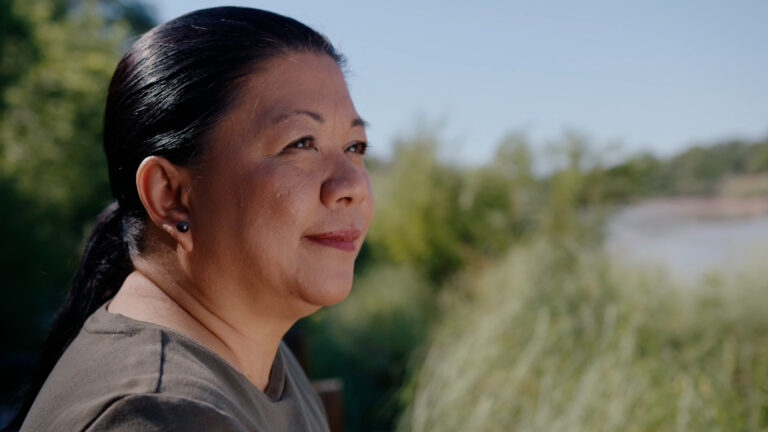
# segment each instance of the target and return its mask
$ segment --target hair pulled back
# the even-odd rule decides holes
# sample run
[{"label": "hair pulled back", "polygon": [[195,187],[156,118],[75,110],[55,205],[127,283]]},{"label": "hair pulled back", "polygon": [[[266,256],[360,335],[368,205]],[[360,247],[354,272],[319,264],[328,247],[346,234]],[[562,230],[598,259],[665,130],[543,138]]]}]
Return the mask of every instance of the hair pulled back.
[{"label": "hair pulled back", "polygon": [[38,361],[37,367],[19,411],[6,430],[18,429],[47,377],[62,354],[80,330],[88,316],[116,294],[128,274],[132,271],[131,256],[140,253],[147,217],[136,188],[135,177],[139,164],[148,156],[161,156],[180,166],[191,164],[205,150],[208,132],[237,98],[239,78],[254,72],[267,60],[283,54],[298,52],[325,54],[331,57],[341,66],[344,60],[324,36],[296,20],[266,11],[235,7],[222,7],[195,11],[154,28],[135,41],[120,61],[110,83],[104,118],[103,147],[106,154],[110,184],[115,200],[99,216],[87,242],[77,271],[72,280],[63,305],[58,311]]}]

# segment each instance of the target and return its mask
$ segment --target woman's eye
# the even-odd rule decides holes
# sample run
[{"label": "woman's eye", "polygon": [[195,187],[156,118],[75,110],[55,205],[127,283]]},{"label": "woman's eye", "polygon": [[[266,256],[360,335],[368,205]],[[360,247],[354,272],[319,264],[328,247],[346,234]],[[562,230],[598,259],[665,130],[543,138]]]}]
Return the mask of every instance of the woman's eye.
[{"label": "woman's eye", "polygon": [[365,142],[357,142],[347,147],[347,151],[349,151],[361,154],[365,154],[368,147],[368,144]]},{"label": "woman's eye", "polygon": [[303,137],[297,140],[286,146],[285,150],[293,148],[304,150],[309,149],[316,149],[314,138],[307,136],[308,137]]}]

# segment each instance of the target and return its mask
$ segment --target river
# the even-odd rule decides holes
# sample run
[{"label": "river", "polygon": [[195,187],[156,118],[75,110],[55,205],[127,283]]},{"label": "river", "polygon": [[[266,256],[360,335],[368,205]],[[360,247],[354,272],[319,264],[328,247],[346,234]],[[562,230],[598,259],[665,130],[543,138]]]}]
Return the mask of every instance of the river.
[{"label": "river", "polygon": [[678,198],[649,201],[628,206],[618,211],[609,221],[607,228],[606,246],[608,250],[619,259],[625,262],[662,268],[674,276],[684,281],[695,283],[707,275],[716,274],[722,277],[731,278],[745,272],[764,271],[768,276],[768,197],[743,199],[705,198]]}]

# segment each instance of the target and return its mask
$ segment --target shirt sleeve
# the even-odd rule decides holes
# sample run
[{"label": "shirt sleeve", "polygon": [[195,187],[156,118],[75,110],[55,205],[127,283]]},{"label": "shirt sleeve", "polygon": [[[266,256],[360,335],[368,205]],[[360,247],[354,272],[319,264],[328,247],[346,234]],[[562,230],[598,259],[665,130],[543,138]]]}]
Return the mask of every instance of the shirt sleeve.
[{"label": "shirt sleeve", "polygon": [[230,415],[208,403],[184,398],[159,394],[140,394],[124,396],[112,403],[83,430],[87,432],[105,431],[128,432],[149,431],[153,432],[168,431],[191,431],[196,430],[207,431],[246,432],[245,428]]}]

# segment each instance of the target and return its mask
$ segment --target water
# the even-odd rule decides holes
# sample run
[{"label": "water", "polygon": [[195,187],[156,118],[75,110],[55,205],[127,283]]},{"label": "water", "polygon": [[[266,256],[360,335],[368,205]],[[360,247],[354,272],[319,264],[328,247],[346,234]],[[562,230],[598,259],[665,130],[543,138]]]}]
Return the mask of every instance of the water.
[{"label": "water", "polygon": [[684,280],[695,282],[710,274],[717,274],[723,277],[732,277],[757,269],[768,270],[768,199],[689,199],[653,201],[626,207],[615,214],[608,224],[607,237],[607,249],[623,261],[661,267]]}]

